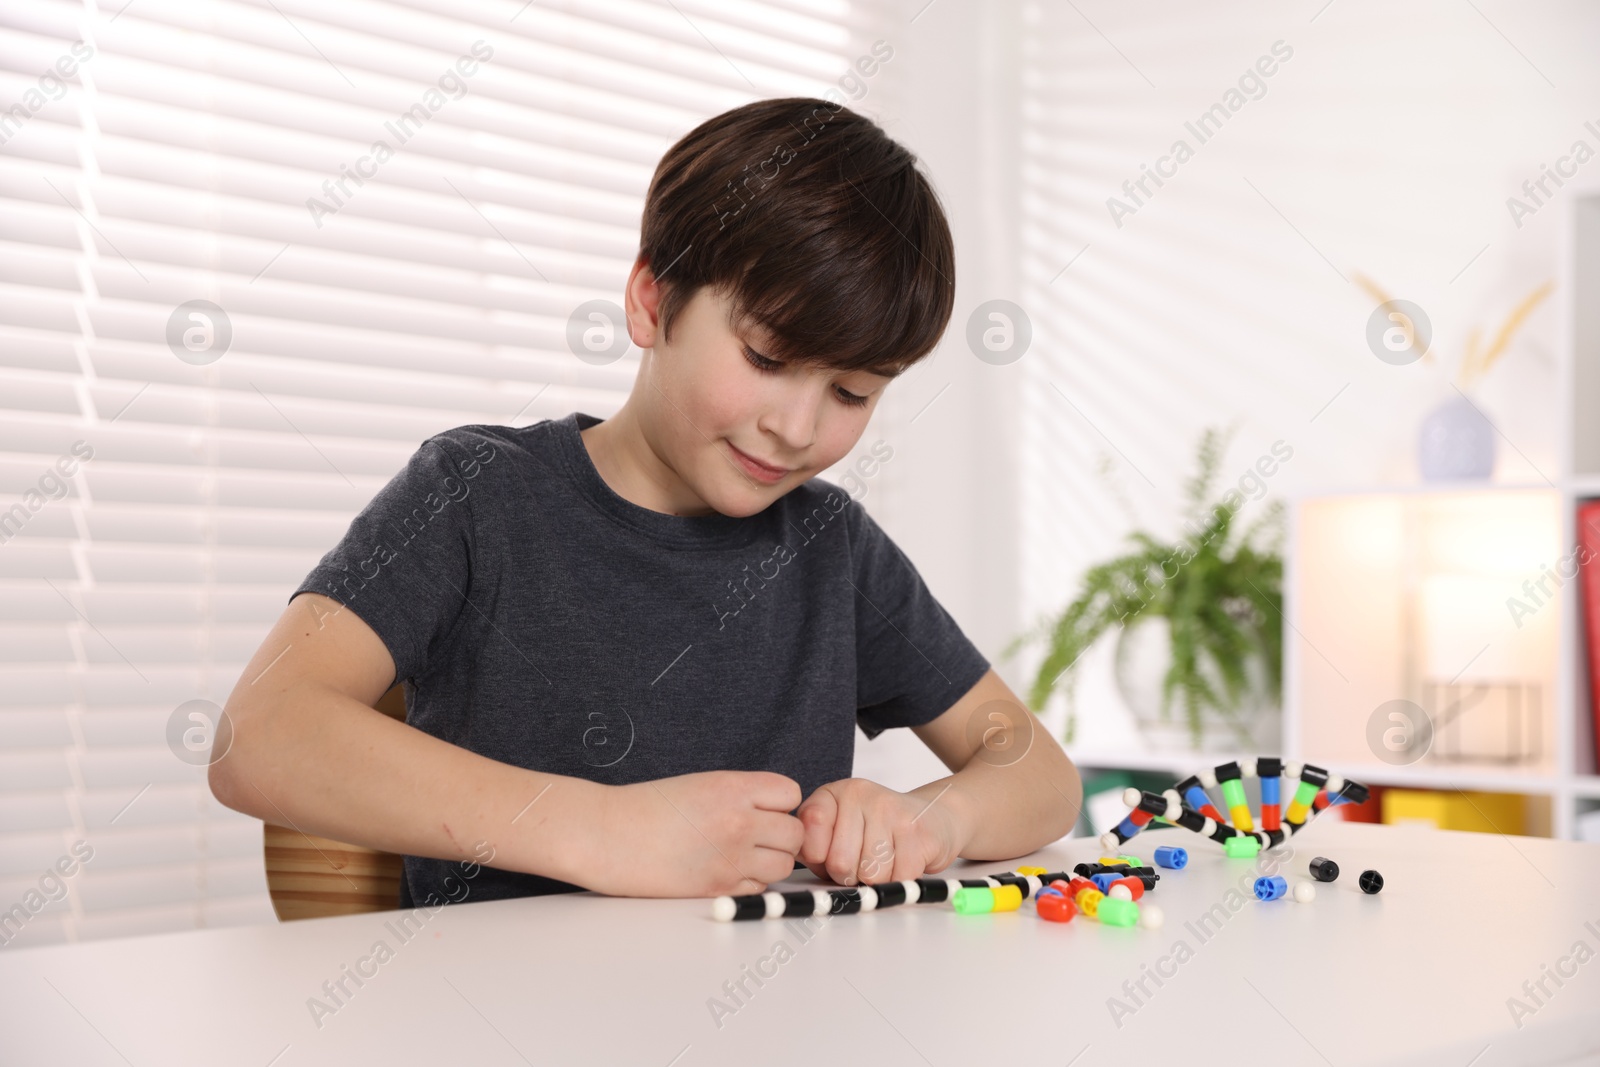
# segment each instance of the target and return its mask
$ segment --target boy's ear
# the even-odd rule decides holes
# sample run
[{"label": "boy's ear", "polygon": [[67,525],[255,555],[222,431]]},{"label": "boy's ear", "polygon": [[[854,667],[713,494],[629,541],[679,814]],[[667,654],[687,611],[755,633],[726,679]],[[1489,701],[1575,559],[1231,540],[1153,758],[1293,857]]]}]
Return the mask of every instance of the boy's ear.
[{"label": "boy's ear", "polygon": [[631,270],[625,290],[625,311],[630,338],[640,349],[653,347],[657,341],[660,286],[645,257],[641,254]]}]

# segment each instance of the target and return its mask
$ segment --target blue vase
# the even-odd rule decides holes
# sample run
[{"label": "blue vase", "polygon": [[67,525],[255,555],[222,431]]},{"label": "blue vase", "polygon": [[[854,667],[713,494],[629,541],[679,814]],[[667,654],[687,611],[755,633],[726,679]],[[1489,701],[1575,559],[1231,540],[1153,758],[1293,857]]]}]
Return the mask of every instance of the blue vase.
[{"label": "blue vase", "polygon": [[1422,478],[1426,481],[1487,480],[1493,473],[1496,452],[1495,431],[1488,419],[1465,397],[1457,395],[1434,409],[1421,423],[1418,444],[1418,460]]}]

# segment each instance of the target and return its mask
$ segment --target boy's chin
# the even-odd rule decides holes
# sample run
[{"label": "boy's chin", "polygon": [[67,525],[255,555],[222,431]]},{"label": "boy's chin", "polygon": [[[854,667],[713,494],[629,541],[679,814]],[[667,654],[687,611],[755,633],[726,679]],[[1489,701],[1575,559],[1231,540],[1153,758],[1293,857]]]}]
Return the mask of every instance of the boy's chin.
[{"label": "boy's chin", "polygon": [[708,499],[707,503],[718,513],[731,518],[744,518],[762,512],[787,490],[782,484],[768,487],[751,484],[735,484],[721,488],[720,494],[714,499]]}]

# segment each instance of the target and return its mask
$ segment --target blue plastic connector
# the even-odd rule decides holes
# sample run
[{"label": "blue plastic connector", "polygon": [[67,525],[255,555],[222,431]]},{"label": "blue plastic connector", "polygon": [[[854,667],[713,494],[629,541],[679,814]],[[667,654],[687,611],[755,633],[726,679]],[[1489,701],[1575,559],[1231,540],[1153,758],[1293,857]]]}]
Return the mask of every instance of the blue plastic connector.
[{"label": "blue plastic connector", "polygon": [[1287,893],[1287,880],[1281,876],[1259,877],[1254,883],[1254,892],[1258,900],[1265,901],[1277,900]]},{"label": "blue plastic connector", "polygon": [[1155,849],[1154,858],[1156,864],[1162,867],[1173,869],[1181,869],[1187,865],[1188,856],[1185,848],[1172,846],[1160,846]]}]

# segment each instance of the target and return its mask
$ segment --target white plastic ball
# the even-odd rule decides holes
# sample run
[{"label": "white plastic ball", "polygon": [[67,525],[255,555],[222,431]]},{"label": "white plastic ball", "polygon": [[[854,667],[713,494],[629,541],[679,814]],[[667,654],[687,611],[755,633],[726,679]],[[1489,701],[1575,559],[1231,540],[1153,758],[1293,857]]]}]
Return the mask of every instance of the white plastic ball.
[{"label": "white plastic ball", "polygon": [[1157,929],[1161,927],[1164,921],[1164,915],[1158,904],[1148,903],[1140,907],[1139,922],[1141,926],[1152,929]]},{"label": "white plastic ball", "polygon": [[1109,898],[1129,901],[1133,900],[1130,888],[1125,885],[1112,885],[1107,895]]},{"label": "white plastic ball", "polygon": [[1315,899],[1316,893],[1314,885],[1308,881],[1298,881],[1294,887],[1293,892],[1294,899],[1300,903],[1309,903]]}]

